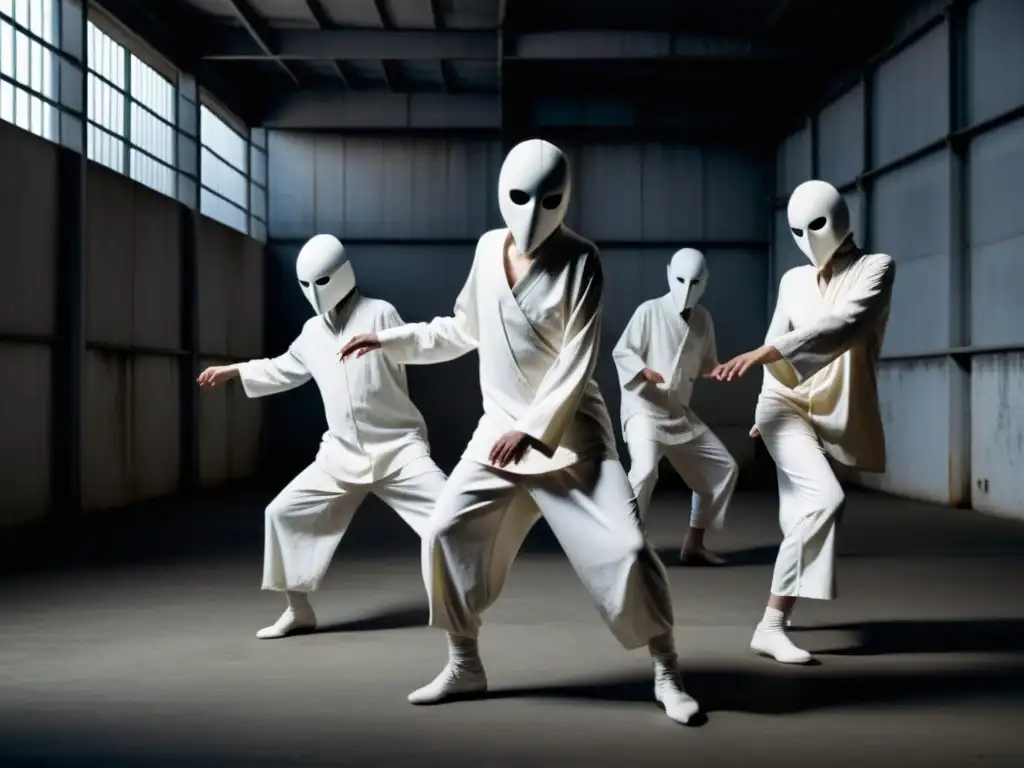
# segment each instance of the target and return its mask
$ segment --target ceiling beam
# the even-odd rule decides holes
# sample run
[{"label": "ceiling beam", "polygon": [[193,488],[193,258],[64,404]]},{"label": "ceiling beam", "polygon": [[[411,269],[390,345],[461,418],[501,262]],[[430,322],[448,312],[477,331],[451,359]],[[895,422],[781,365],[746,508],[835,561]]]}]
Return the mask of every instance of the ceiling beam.
[{"label": "ceiling beam", "polygon": [[[281,30],[274,37],[277,45],[269,50],[243,31],[224,25],[214,25],[199,46],[203,59],[243,60],[268,59],[292,60],[371,59],[394,61],[409,60],[495,60],[498,54],[497,35],[492,31],[367,29]],[[774,45],[751,39],[713,38],[657,32],[567,30],[558,32],[536,32],[506,36],[505,58],[522,60],[618,60],[641,59],[713,60],[799,60],[822,58],[828,50]]]},{"label": "ceiling beam", "polygon": [[[454,74],[451,70],[450,62],[442,58],[438,63],[444,91],[447,93],[451,93],[455,91],[454,80]],[[435,30],[443,31],[445,28],[445,19],[440,7],[440,0],[430,0],[430,8]]]},{"label": "ceiling beam", "polygon": [[819,58],[824,52],[799,47],[774,45],[751,39],[719,38],[660,32],[597,30],[565,30],[556,32],[531,32],[512,37],[505,58],[522,60],[626,60],[665,59],[706,61],[797,60]]},{"label": "ceiling beam", "polygon": [[[315,22],[321,30],[335,28],[333,21],[329,16],[319,0],[305,0],[307,8],[313,17]],[[345,65],[338,59],[331,60],[335,72],[346,88],[351,89],[353,88],[354,79],[347,74]]]},{"label": "ceiling beam", "polygon": [[293,68],[274,54],[270,43],[271,31],[268,25],[245,0],[229,0],[232,6],[248,34],[266,56],[277,63],[296,85],[300,85],[300,80]]},{"label": "ceiling beam", "polygon": [[261,123],[265,128],[291,130],[365,130],[484,129],[497,131],[500,126],[500,101],[497,96],[468,94],[453,95],[439,94],[411,94],[364,91],[353,92],[349,91],[306,89],[287,93],[271,104]]},{"label": "ceiling beam", "polygon": [[[390,57],[381,55],[380,57],[386,83],[391,92],[401,91],[402,74],[397,63]],[[383,0],[372,0],[381,25],[385,31],[393,31],[396,27],[388,9]]]}]

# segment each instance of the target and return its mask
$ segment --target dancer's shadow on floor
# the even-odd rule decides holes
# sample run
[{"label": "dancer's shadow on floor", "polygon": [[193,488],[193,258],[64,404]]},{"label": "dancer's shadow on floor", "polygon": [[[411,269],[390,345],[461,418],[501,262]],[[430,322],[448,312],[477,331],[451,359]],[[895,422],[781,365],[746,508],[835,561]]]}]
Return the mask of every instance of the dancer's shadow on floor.
[{"label": "dancer's shadow on floor", "polygon": [[[717,553],[726,561],[723,565],[687,565],[688,568],[708,568],[715,569],[720,568],[753,566],[774,564],[778,550],[778,545],[769,545],[749,548],[728,552]],[[679,545],[670,547],[661,547],[656,550],[661,561],[668,567],[682,567],[679,561],[680,549]]]},{"label": "dancer's shadow on floor", "polygon": [[318,629],[318,633],[341,633],[368,632],[412,628],[425,627],[429,619],[429,608],[421,602],[411,602],[403,605],[394,606],[373,612],[360,618],[337,621],[322,625]]},{"label": "dancer's shadow on floor", "polygon": [[[683,672],[686,689],[700,702],[705,713],[729,711],[769,715],[789,714],[820,709],[932,702],[938,700],[997,700],[1024,703],[1024,658],[1001,665],[959,663],[943,667],[904,671],[830,669],[828,663],[815,667],[786,667],[761,659],[762,670],[733,667],[702,667]],[[828,628],[863,630],[866,643],[860,650],[849,648],[830,652],[850,655],[920,653],[1002,653],[1019,651],[1024,620],[897,622]],[[526,698],[604,702],[644,703],[653,706],[653,678],[645,674],[571,683],[491,690],[488,698]]]},{"label": "dancer's shadow on floor", "polygon": [[1008,653],[1024,657],[1024,619],[987,619],[982,620],[900,620],[814,626],[802,626],[803,631],[839,631],[853,633],[857,639],[851,644],[814,651],[824,656],[871,656],[892,654],[975,653]]}]

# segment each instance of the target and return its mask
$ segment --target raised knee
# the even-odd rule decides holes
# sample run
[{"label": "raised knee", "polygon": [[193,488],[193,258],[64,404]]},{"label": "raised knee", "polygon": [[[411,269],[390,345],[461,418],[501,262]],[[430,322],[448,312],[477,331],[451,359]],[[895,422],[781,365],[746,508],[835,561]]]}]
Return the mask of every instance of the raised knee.
[{"label": "raised knee", "polygon": [[826,513],[831,517],[836,516],[840,514],[845,504],[845,493],[837,481],[836,483],[830,485],[825,494],[824,505]]}]

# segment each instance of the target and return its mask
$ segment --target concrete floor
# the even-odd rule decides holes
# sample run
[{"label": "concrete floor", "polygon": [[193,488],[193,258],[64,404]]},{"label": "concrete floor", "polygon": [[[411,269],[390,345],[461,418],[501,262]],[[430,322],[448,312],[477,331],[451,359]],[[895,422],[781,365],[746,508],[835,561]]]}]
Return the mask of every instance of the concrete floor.
[{"label": "concrete floor", "polygon": [[[774,498],[738,495],[726,530],[711,542],[733,562],[722,569],[670,569],[677,610],[677,634],[688,687],[708,710],[703,727],[676,727],[654,706],[646,654],[622,652],[605,629],[545,529],[536,529],[485,629],[481,642],[493,689],[490,700],[414,709],[404,696],[439,670],[443,660],[443,637],[425,627],[416,541],[386,509],[370,503],[358,518],[316,603],[324,629],[314,636],[259,642],[254,631],[278,617],[281,601],[259,590],[264,494],[214,496],[200,502],[159,504],[97,519],[98,530],[4,536],[0,549],[0,617],[0,765],[477,766],[669,765],[734,766],[842,766],[884,762],[904,766],[1023,766],[1024,744],[1024,525],[875,495],[853,495],[842,532],[841,600],[801,606],[795,618],[801,642],[821,656],[818,667],[788,668],[752,656],[746,646],[763,604],[777,536]],[[688,498],[666,492],[652,510],[652,537],[671,563],[682,529]]]}]

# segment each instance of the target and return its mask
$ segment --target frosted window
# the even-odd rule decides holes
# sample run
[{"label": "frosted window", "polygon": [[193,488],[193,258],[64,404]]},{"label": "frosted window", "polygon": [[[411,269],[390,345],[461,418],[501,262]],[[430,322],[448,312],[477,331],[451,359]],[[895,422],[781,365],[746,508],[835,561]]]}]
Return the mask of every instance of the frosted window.
[{"label": "frosted window", "polygon": [[200,179],[201,185],[200,212],[242,232],[248,232],[249,185],[247,157],[249,153],[248,142],[206,106],[200,105],[200,134],[202,147],[200,155]]},{"label": "frosted window", "polygon": [[55,51],[46,44],[54,41],[54,5],[57,0],[0,0],[0,119],[18,126],[46,139],[54,140],[57,133],[57,111],[51,102],[55,99],[57,89],[56,78]]}]

